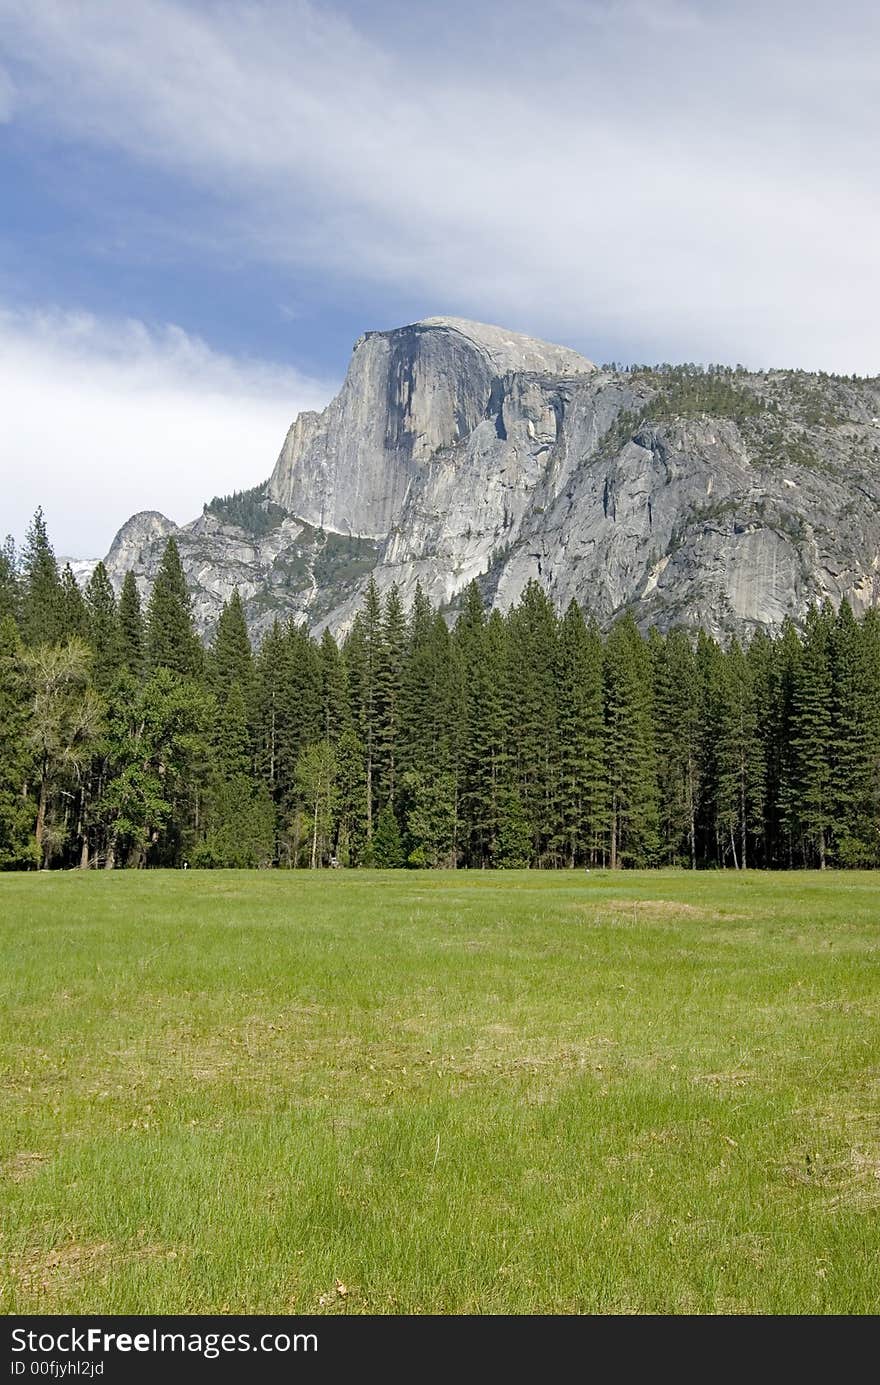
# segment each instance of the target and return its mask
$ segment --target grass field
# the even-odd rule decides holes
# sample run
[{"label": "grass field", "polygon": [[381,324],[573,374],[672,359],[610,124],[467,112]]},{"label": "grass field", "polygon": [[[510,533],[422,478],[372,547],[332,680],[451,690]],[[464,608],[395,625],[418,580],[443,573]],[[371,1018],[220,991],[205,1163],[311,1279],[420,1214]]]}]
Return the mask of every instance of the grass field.
[{"label": "grass field", "polygon": [[3,1015],[0,1275],[2,1312],[868,1312],[880,1309],[880,875],[296,873],[115,873],[0,876]]}]

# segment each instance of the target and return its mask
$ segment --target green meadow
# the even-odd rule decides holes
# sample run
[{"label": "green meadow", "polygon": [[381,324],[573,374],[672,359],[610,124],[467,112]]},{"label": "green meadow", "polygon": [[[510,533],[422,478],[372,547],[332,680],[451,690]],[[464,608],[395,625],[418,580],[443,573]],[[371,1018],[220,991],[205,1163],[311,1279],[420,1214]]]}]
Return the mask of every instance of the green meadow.
[{"label": "green meadow", "polygon": [[880,1309],[880,874],[714,873],[153,872],[0,875],[3,1097],[0,1136],[0,1312],[563,1313],[869,1313]]}]

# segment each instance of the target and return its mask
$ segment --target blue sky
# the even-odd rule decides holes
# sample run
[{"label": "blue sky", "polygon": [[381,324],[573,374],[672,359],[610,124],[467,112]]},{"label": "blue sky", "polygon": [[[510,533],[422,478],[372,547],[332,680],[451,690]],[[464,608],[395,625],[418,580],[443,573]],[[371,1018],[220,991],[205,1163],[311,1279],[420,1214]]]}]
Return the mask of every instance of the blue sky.
[{"label": "blue sky", "polygon": [[320,406],[334,393],[359,332],[447,312],[493,321],[573,345],[595,360],[727,360],[875,373],[880,371],[877,142],[879,21],[875,6],[848,0],[833,7],[673,0],[574,0],[332,4],[287,0],[124,0],[0,0],[0,483],[0,527],[21,534],[36,503],[43,503],[59,552],[101,554],[128,513],[149,506],[186,521],[207,497],[267,476],[295,411]]}]

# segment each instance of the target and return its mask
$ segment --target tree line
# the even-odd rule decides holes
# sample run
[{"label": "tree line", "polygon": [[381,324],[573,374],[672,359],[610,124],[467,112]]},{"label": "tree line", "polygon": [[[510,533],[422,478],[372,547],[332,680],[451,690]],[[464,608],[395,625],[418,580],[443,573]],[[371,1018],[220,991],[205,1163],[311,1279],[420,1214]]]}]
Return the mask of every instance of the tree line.
[{"label": "tree line", "polygon": [[60,572],[39,510],[19,554],[9,540],[0,553],[0,868],[421,866],[570,868],[678,865],[690,868],[880,867],[880,611],[856,618],[848,604],[811,610],[801,631],[787,620],[780,631],[722,645],[705,633],[641,631],[627,613],[605,632],[574,603],[560,616],[538,583],[530,583],[508,614],[486,610],[476,583],[467,588],[453,624],[418,590],[407,612],[394,586],[381,598],[372,581],[344,643],[291,622],[276,623],[254,651],[238,593],[225,604],[207,648],[199,640],[177,546],[169,539],[144,611],[132,572],[117,596],[101,563],[81,591],[69,567]]}]

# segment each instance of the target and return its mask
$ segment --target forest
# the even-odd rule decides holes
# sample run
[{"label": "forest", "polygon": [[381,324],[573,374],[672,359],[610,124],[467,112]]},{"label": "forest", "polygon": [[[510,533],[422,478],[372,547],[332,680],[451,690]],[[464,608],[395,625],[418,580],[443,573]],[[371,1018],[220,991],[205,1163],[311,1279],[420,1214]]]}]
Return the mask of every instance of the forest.
[{"label": "forest", "polygon": [[132,572],[117,595],[101,563],[81,590],[68,566],[60,570],[39,510],[19,553],[9,539],[0,553],[0,865],[3,869],[180,867],[687,868],[880,867],[880,610],[857,618],[848,604],[811,609],[802,628],[787,620],[775,636],[759,630],[745,643],[681,629],[642,632],[627,613],[605,631],[573,602],[561,615],[535,582],[506,614],[486,610],[476,583],[469,586],[451,622],[418,591],[408,611],[393,587],[381,597],[371,582],[345,641],[278,622],[254,650],[237,592],[225,604],[207,648],[198,637],[180,558],[172,537],[144,608]]}]

